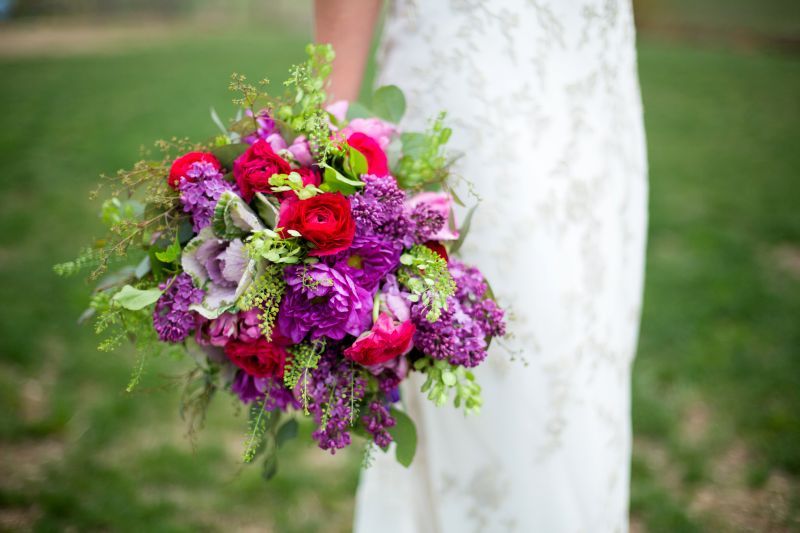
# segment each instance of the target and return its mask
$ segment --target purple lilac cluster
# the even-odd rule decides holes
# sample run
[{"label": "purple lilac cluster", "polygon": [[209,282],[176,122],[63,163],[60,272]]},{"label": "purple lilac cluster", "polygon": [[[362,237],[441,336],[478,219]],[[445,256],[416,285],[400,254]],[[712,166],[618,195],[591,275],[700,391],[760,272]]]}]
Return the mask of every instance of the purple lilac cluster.
[{"label": "purple lilac cluster", "polygon": [[308,388],[310,398],[309,409],[319,427],[311,434],[322,450],[330,450],[331,454],[349,445],[351,441],[349,430],[352,417],[351,404],[357,404],[366,394],[366,381],[359,373],[354,371],[349,361],[340,357],[339,352],[330,349],[321,357],[316,369],[311,372]]},{"label": "purple lilac cluster", "polygon": [[278,327],[281,334],[291,339],[293,343],[300,343],[308,333],[313,340],[323,337],[341,341],[347,334],[357,336],[370,327],[373,302],[371,293],[367,290],[354,282],[350,276],[336,267],[321,263],[288,267],[283,274],[287,285],[285,294],[282,300],[277,320]]},{"label": "purple lilac cluster", "polygon": [[269,411],[277,409],[285,411],[289,408],[299,408],[300,404],[296,399],[291,391],[284,386],[281,380],[267,377],[263,378],[253,377],[242,370],[238,370],[232,384],[232,390],[240,399],[243,403],[247,404],[256,401],[264,400],[264,408]]},{"label": "purple lilac cluster", "polygon": [[185,212],[191,214],[194,232],[198,233],[210,224],[213,217],[216,204],[222,193],[228,190],[235,190],[234,185],[225,180],[220,172],[210,162],[200,161],[192,164],[191,168],[186,173],[186,178],[181,178],[178,186]]},{"label": "purple lilac cluster", "polygon": [[505,324],[503,311],[491,300],[486,298],[487,286],[482,275],[476,268],[467,266],[452,258],[448,266],[457,286],[455,295],[448,299],[448,308],[442,312],[440,319],[432,324],[425,319],[426,311],[421,304],[415,304],[412,308],[412,318],[417,328],[414,340],[415,346],[424,353],[436,359],[444,359],[455,365],[474,367],[481,363],[487,356],[487,337],[505,335]]},{"label": "purple lilac cluster", "polygon": [[406,193],[398,187],[396,180],[390,176],[381,177],[373,175],[366,175],[362,177],[366,187],[359,193],[350,196],[351,208],[352,215],[356,222],[358,234],[376,234],[387,238],[407,248],[415,244],[415,224],[405,208]]},{"label": "purple lilac cluster", "polygon": [[194,287],[191,276],[185,273],[181,273],[159,286],[164,292],[156,303],[153,315],[154,327],[161,341],[175,343],[183,341],[194,327],[196,322],[195,313],[189,310],[190,305],[201,302],[205,292]]},{"label": "purple lilac cluster", "polygon": [[444,216],[441,212],[436,210],[426,203],[419,203],[413,207],[410,217],[414,224],[414,232],[416,243],[423,243],[434,238],[442,229],[445,225],[446,221]]},{"label": "purple lilac cluster", "polygon": [[386,406],[381,403],[374,401],[370,403],[367,413],[362,417],[362,421],[367,432],[373,436],[375,444],[384,450],[390,445],[393,440],[387,429],[395,426],[396,421],[391,415]]}]

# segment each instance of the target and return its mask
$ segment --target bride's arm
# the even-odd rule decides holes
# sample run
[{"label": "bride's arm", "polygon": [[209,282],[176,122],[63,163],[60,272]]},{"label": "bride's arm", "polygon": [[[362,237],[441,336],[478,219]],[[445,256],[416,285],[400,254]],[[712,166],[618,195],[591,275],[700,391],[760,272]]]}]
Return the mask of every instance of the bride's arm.
[{"label": "bride's arm", "polygon": [[358,96],[371,43],[381,6],[381,0],[315,0],[315,39],[317,43],[329,43],[333,45],[336,54],[329,92],[332,100],[346,99],[353,102]]}]

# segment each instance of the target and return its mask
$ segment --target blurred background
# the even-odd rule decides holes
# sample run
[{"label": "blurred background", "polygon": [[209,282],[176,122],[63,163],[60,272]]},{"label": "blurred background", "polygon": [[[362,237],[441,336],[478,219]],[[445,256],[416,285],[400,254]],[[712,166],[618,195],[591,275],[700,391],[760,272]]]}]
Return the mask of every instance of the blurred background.
[{"label": "blurred background", "polygon": [[[173,135],[202,139],[216,132],[207,110],[211,104],[225,117],[233,112],[227,81],[231,71],[281,81],[290,65],[303,57],[303,45],[312,37],[310,0],[0,0],[0,437],[0,531],[349,531],[360,458],[358,449],[331,458],[311,447],[295,446],[271,483],[262,482],[258,466],[239,467],[246,419],[231,399],[219,396],[213,404],[207,426],[193,447],[185,435],[174,377],[187,370],[187,361],[151,360],[138,393],[123,392],[136,360],[131,352],[99,353],[91,327],[76,327],[90,288],[80,278],[61,280],[52,273],[51,264],[73,258],[80,245],[99,232],[98,205],[87,198],[99,175],[133,164],[140,146]],[[640,348],[634,371],[634,449],[631,510],[633,531],[800,531],[800,32],[800,3],[795,0],[638,0],[636,6],[651,174],[651,220],[646,294]]]}]

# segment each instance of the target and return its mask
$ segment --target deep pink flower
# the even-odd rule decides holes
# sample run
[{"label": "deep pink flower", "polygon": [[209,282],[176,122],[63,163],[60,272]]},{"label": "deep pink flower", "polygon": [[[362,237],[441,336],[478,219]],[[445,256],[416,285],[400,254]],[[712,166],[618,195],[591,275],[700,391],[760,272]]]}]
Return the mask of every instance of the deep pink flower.
[{"label": "deep pink flower", "polygon": [[416,328],[410,320],[397,324],[387,313],[381,313],[371,330],[363,334],[355,341],[353,345],[344,351],[344,356],[364,366],[371,366],[384,363],[409,352],[413,343],[413,338]]},{"label": "deep pink flower", "polygon": [[377,141],[363,133],[357,133],[350,135],[347,139],[347,144],[361,153],[366,158],[368,166],[368,173],[374,175],[382,177],[389,175],[388,167],[388,163],[386,155]]}]

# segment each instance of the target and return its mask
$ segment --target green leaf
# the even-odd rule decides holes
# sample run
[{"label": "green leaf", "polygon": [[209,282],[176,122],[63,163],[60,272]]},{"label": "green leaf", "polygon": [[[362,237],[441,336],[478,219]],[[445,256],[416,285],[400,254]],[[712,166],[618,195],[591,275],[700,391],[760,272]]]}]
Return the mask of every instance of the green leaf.
[{"label": "green leaf", "polygon": [[277,454],[273,453],[266,456],[263,463],[262,474],[262,478],[267,481],[271,480],[277,473],[278,464],[277,459]]},{"label": "green leaf", "polygon": [[423,156],[428,146],[428,138],[424,133],[414,132],[409,132],[407,133],[402,133],[400,137],[402,145],[402,155],[415,159]]},{"label": "green leaf", "polygon": [[477,207],[475,204],[468,212],[461,227],[459,231],[459,235],[458,239],[454,242],[450,249],[450,253],[453,254],[457,253],[463,244],[470,229],[472,218]]},{"label": "green leaf", "polygon": [[368,163],[366,157],[361,152],[354,148],[350,147],[348,154],[349,165],[354,175],[357,177],[368,172]]},{"label": "green leaf", "polygon": [[298,422],[293,418],[288,420],[278,429],[276,437],[277,446],[282,447],[287,442],[297,437],[299,426]]},{"label": "green leaf", "polygon": [[373,96],[372,108],[377,116],[390,122],[396,124],[400,122],[405,112],[406,105],[405,98],[401,90],[396,85],[388,85],[378,88]]},{"label": "green leaf", "polygon": [[176,241],[171,244],[163,251],[159,251],[155,252],[155,255],[158,260],[164,263],[172,263],[177,261],[180,256],[181,252],[181,248],[180,244],[176,238]]},{"label": "green leaf", "polygon": [[223,167],[228,169],[232,168],[234,161],[249,148],[249,145],[242,143],[232,144],[211,148],[211,153],[217,158]]},{"label": "green leaf", "polygon": [[361,103],[357,102],[353,102],[349,104],[346,116],[347,120],[351,120],[357,118],[369,118],[375,115],[374,113]]},{"label": "green leaf", "polygon": [[112,297],[112,301],[124,308],[130,310],[139,310],[156,302],[163,292],[159,289],[150,289],[144,290],[136,289],[130,285],[126,285]]},{"label": "green leaf", "polygon": [[415,426],[412,420],[403,412],[393,408],[389,411],[396,422],[395,426],[388,430],[396,444],[396,457],[399,463],[408,468],[412,462],[415,455],[417,444],[417,435]]},{"label": "green leaf", "polygon": [[364,183],[362,181],[350,179],[346,177],[330,166],[326,166],[324,172],[322,185],[320,187],[323,191],[330,192],[340,192],[345,195],[349,195],[355,193],[358,188],[363,187]]}]

